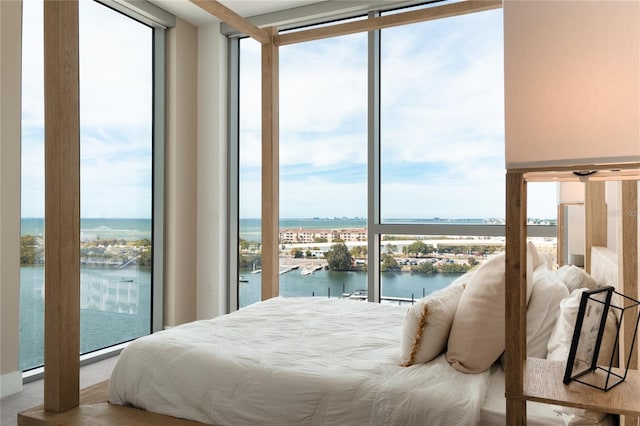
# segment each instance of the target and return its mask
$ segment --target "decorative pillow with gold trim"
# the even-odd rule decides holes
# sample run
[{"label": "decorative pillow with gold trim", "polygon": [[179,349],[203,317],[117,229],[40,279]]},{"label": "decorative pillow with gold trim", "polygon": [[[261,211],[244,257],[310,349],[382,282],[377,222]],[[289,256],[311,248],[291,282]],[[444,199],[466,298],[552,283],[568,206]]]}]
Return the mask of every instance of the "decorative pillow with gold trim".
[{"label": "decorative pillow with gold trim", "polygon": [[425,363],[431,361],[445,350],[450,330],[460,298],[464,289],[464,283],[458,280],[446,288],[437,291],[417,301],[408,311],[403,324],[402,343],[402,366],[408,366],[419,363]]}]

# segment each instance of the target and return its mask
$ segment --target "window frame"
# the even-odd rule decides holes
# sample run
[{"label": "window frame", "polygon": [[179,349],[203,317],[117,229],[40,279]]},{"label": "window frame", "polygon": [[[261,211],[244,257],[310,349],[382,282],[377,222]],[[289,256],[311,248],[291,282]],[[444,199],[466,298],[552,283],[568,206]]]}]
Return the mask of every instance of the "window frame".
[{"label": "window frame", "polygon": [[[152,255],[150,309],[149,334],[162,330],[164,325],[164,235],[165,147],[165,120],[167,109],[165,104],[166,96],[166,30],[176,25],[176,17],[146,0],[93,0],[97,3],[136,21],[152,30],[152,110],[152,151],[151,155],[152,167],[151,189],[152,197],[151,227]],[[127,342],[118,343],[80,355],[80,364],[85,365],[117,354],[123,349]],[[44,375],[44,366],[36,366],[22,372],[23,384],[41,379]]]},{"label": "window frame", "polygon": [[[380,39],[382,29],[368,31],[368,153],[367,187],[368,191],[367,214],[367,261],[370,266],[367,276],[368,301],[380,303],[381,293],[380,276],[381,236],[386,234],[405,235],[431,235],[506,236],[505,224],[470,225],[440,224],[419,224],[385,223],[381,222],[380,189],[381,140],[380,135],[381,111],[380,92],[381,44]],[[239,34],[230,27],[222,27],[222,31],[228,38],[229,62],[228,66],[229,84],[228,88],[229,94],[228,180],[229,184],[228,214],[229,222],[229,306],[231,311],[239,309],[238,304],[239,275],[238,264],[239,221],[238,217],[239,141],[238,137],[239,115],[238,103],[239,81]],[[534,237],[556,238],[556,225],[527,225],[527,235]],[[281,28],[295,28],[296,24],[291,22],[291,12],[283,14],[275,13],[256,18],[262,24],[287,21]],[[363,11],[359,10],[347,16],[340,13],[329,16],[324,16],[313,22],[304,21],[296,26],[325,23],[338,19],[361,15]],[[379,17],[384,7],[380,7],[368,12],[368,19]]]}]

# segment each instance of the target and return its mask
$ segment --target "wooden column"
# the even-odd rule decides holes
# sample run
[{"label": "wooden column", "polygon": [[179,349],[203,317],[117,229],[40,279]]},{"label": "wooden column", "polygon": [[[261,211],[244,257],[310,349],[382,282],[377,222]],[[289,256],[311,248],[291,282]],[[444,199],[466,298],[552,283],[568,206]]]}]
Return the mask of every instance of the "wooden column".
[{"label": "wooden column", "polygon": [[562,203],[559,203],[557,209],[557,216],[556,235],[557,243],[556,256],[556,260],[558,267],[564,266],[564,254],[567,249],[568,242],[565,238],[566,227],[565,225],[566,219],[565,214],[566,204]]},{"label": "wooden column", "polygon": [[[634,299],[639,299],[638,283],[638,181],[622,181],[622,255],[619,261],[620,284],[620,290],[626,295]],[[632,315],[625,315],[622,325],[622,329],[623,337],[621,341],[621,349],[623,353],[627,353],[631,344],[635,327],[634,319]],[[628,367],[632,369],[638,369],[638,354],[640,350],[636,337],[634,354],[637,356],[633,357]]]},{"label": "wooden column", "polygon": [[[622,256],[619,255],[619,282],[622,293],[637,300],[640,296],[638,289],[638,214],[638,181],[630,180],[621,182],[622,186],[621,208],[622,216],[622,233],[621,250]],[[634,315],[625,315],[621,327],[620,349],[622,354],[628,354],[632,343],[636,325]],[[628,368],[637,370],[639,365],[640,351],[638,338],[636,335],[634,350],[634,355],[629,363]],[[621,426],[633,426],[640,425],[640,417],[621,416]],[[637,310],[630,309],[630,313],[637,314]],[[626,363],[624,358],[621,362]]]},{"label": "wooden column", "polygon": [[78,13],[78,1],[62,0],[44,1],[45,146],[45,332],[44,407],[46,411],[62,412],[77,406],[79,402],[80,303],[80,270],[79,266],[80,222],[79,78]]},{"label": "wooden column", "polygon": [[526,401],[522,398],[524,382],[523,377],[523,369],[526,358],[526,268],[527,264],[526,233],[526,223],[527,199],[526,182],[522,173],[516,172],[508,172],[506,178],[506,248],[505,271],[506,288],[505,300],[506,306],[505,319],[506,353],[505,392],[507,397],[506,404],[506,424],[510,426],[522,424],[526,424]]},{"label": "wooden column", "polygon": [[585,183],[585,222],[586,226],[585,233],[585,271],[591,274],[591,247],[596,246],[607,247],[607,211],[605,195],[605,181],[589,182]]},{"label": "wooden column", "polygon": [[270,35],[270,42],[262,45],[262,251],[262,301],[279,295],[279,61],[278,48],[273,42],[273,36],[277,34],[277,28],[267,28]]}]

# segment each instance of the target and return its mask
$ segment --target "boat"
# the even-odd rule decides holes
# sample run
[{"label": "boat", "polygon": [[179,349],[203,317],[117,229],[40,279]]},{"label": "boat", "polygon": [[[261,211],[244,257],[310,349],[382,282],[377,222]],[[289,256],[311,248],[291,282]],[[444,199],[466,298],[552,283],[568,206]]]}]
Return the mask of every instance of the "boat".
[{"label": "boat", "polygon": [[349,299],[358,300],[362,300],[366,301],[368,297],[368,290],[364,289],[358,289],[349,295]]},{"label": "boat", "polygon": [[301,275],[309,275],[313,274],[314,271],[310,269],[302,269],[301,271]]}]

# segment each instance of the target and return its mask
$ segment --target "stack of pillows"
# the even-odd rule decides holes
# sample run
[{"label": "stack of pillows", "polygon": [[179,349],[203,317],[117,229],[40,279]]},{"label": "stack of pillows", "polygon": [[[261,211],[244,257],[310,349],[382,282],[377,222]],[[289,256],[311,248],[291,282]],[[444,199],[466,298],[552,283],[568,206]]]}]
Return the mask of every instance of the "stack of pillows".
[{"label": "stack of pillows", "polygon": [[[465,274],[450,285],[419,300],[408,311],[404,322],[402,338],[402,365],[407,366],[429,362],[444,352],[447,360],[454,369],[464,373],[479,373],[487,370],[500,358],[505,349],[505,254],[490,259],[473,272]],[[537,252],[535,246],[530,242],[527,247],[527,356],[566,362],[572,338],[578,308],[583,290],[598,288],[598,283],[582,269],[571,265],[564,266],[554,271],[553,260]],[[615,313],[610,312],[599,358],[598,365],[608,365],[613,356],[617,326]],[[562,414],[568,425],[587,420],[598,422],[605,414],[564,408]]]}]

